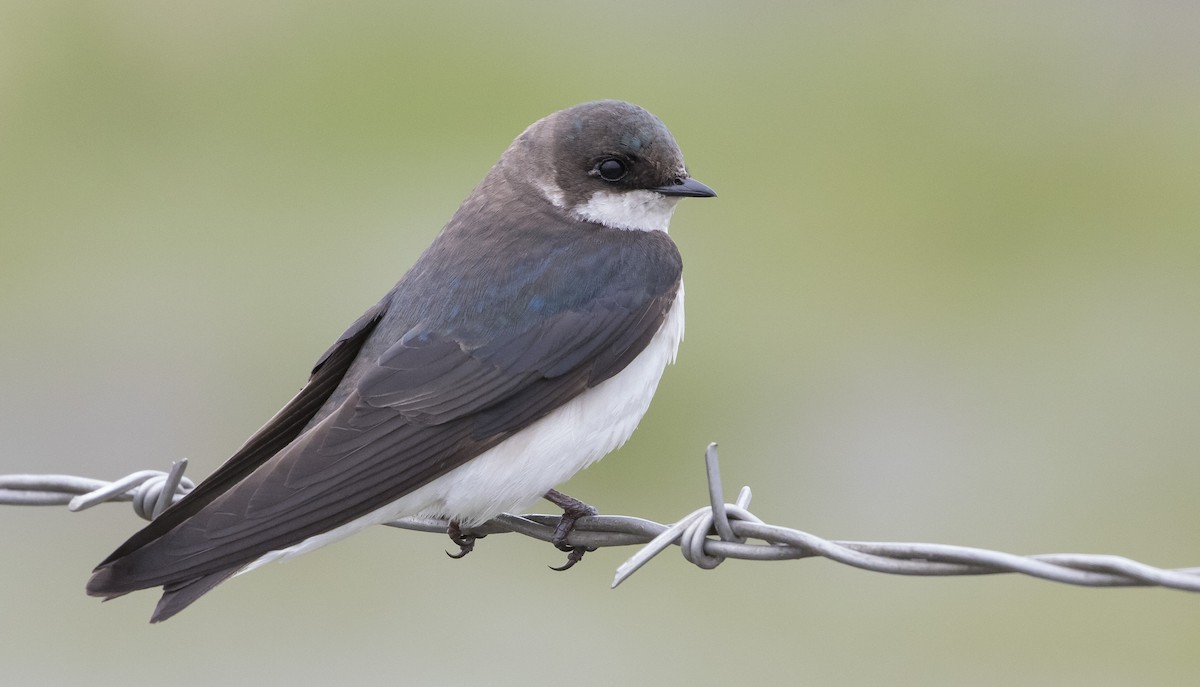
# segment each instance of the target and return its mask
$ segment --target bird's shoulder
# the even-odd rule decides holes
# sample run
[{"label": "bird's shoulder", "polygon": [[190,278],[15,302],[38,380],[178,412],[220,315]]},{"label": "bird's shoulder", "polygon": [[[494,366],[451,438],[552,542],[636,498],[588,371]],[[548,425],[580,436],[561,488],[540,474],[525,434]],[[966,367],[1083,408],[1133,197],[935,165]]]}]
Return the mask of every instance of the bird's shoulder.
[{"label": "bird's shoulder", "polygon": [[[590,311],[602,304],[635,310],[652,300],[674,296],[682,275],[682,260],[678,248],[666,233],[619,230],[574,218],[555,208],[517,213],[478,213],[453,219],[390,294],[389,317],[409,329],[422,323],[427,329],[471,343],[483,343],[500,333],[526,331],[565,313]],[[383,335],[397,327],[386,320]]]}]

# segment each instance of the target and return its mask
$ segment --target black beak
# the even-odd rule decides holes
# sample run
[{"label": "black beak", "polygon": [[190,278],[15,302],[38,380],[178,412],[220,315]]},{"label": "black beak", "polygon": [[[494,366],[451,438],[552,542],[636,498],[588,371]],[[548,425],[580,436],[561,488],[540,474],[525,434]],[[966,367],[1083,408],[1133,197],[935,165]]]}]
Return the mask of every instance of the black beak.
[{"label": "black beak", "polygon": [[672,184],[649,189],[658,193],[669,196],[694,197],[715,197],[717,194],[712,188],[692,178],[678,177],[674,179]]}]

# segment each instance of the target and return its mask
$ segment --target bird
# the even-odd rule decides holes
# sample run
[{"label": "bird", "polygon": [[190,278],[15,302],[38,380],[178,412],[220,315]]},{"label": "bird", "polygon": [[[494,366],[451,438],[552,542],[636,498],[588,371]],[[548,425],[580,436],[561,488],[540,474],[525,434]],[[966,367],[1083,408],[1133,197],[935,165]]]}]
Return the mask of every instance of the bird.
[{"label": "bird", "polygon": [[318,358],[303,388],[219,468],[95,567],[85,591],[108,600],[137,590],[163,588],[150,622],[168,620],[226,579],[278,560],[300,555],[370,527],[405,516],[445,520],[462,557],[475,545],[469,529],[505,512],[520,512],[543,496],[564,510],[553,538],[572,566],[587,550],[565,543],[576,520],[597,510],[554,488],[627,441],[646,412],[666,366],[674,361],[684,332],[682,258],[667,229],[680,198],[716,196],[712,188],[690,177],[675,139],[660,119],[637,105],[618,100],[598,100],[563,109],[536,121],[517,136],[426,249],[385,296],[361,316]]}]

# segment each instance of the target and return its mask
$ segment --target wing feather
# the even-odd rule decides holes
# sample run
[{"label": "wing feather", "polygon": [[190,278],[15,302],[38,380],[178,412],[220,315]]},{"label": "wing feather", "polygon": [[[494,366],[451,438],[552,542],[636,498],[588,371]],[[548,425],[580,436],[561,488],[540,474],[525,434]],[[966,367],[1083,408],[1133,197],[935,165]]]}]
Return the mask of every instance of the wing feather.
[{"label": "wing feather", "polygon": [[199,511],[232,486],[238,483],[294,440],[311,420],[337,387],[365,341],[384,314],[384,305],[380,303],[370,309],[350,326],[346,331],[317,361],[308,382],[295,397],[258,431],[225,463],[196,487],[187,497],[166,510],[98,565],[98,569],[160,537]]}]

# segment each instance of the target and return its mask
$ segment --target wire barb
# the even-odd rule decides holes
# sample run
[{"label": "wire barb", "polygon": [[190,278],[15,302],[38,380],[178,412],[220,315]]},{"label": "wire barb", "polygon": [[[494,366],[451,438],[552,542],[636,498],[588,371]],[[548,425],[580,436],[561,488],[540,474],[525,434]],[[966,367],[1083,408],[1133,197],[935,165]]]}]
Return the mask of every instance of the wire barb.
[{"label": "wire barb", "polygon": [[183,475],[188,460],[182,459],[173,463],[168,472],[145,470],[133,473],[113,482],[67,475],[48,474],[40,475],[0,475],[0,505],[67,505],[70,511],[80,511],[108,501],[132,501],[135,513],[147,520],[153,519],[173,503],[191,491],[196,485]]},{"label": "wire barb", "polygon": [[618,568],[611,586],[615,588],[654,557],[673,544],[680,544],[685,559],[703,569],[712,569],[721,563],[725,557],[705,550],[709,531],[714,528],[722,541],[743,544],[746,538],[735,533],[729,519],[730,514],[737,520],[744,520],[759,523],[763,522],[747,510],[752,496],[749,486],[742,487],[736,504],[724,504],[716,443],[710,443],[706,450],[705,458],[710,498],[710,505],[695,511],[662,532]]},{"label": "wire barb", "polygon": [[[743,487],[733,505],[724,502],[716,443],[707,446],[705,460],[710,502],[669,526],[637,517],[597,515],[580,518],[565,544],[576,547],[642,546],[618,568],[612,584],[614,588],[671,545],[679,545],[685,559],[703,569],[712,569],[728,558],[752,560],[789,560],[820,557],[864,570],[898,575],[949,576],[1018,573],[1039,579],[1089,587],[1154,586],[1200,593],[1200,568],[1161,569],[1120,556],[1097,554],[1046,554],[1023,556],[978,548],[927,543],[833,541],[791,528],[769,525],[750,512],[751,488]],[[0,475],[0,505],[68,505],[69,510],[82,510],[107,501],[132,501],[137,515],[151,520],[195,487],[184,475],[186,459],[174,463],[168,472],[149,470],[137,472],[113,482],[66,475]],[[473,536],[513,532],[548,542],[552,540],[559,515],[503,515],[470,530]],[[384,524],[410,530],[445,534],[449,523],[438,519],[404,518]]]}]

